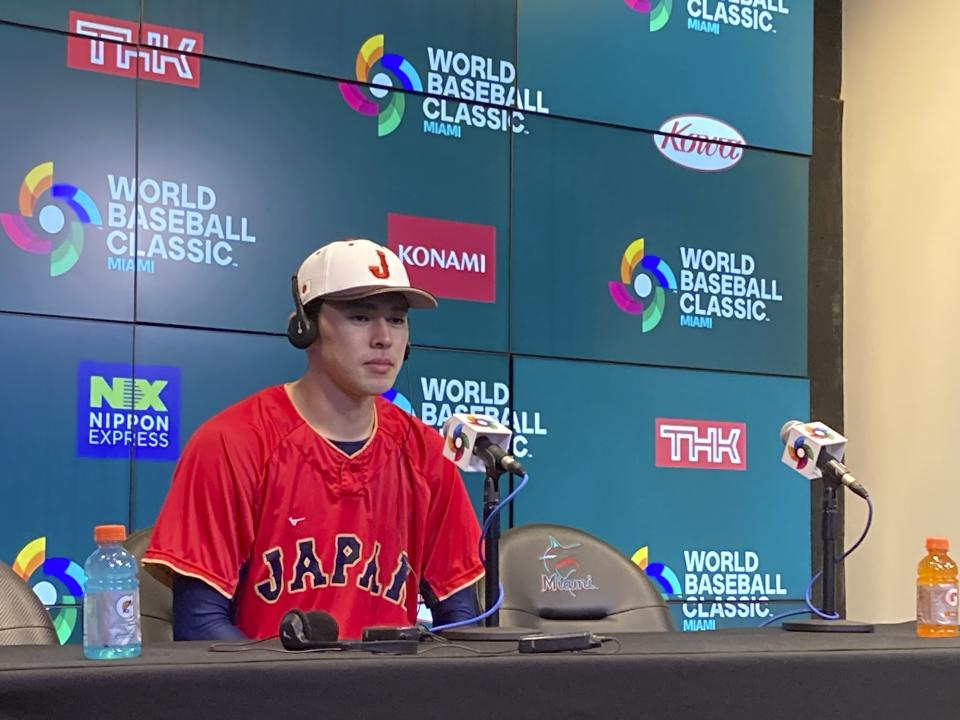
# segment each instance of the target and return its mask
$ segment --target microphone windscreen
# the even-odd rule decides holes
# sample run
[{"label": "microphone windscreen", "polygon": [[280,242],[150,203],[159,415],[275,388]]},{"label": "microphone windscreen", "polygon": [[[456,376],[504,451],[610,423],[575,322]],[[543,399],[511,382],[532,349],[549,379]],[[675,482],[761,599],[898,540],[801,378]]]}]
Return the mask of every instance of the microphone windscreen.
[{"label": "microphone windscreen", "polygon": [[788,420],[782,427],[780,431],[780,438],[782,443],[786,444],[789,434],[791,430],[794,426],[802,424],[799,420]]},{"label": "microphone windscreen", "polygon": [[316,642],[320,642],[335,641],[339,639],[339,626],[337,620],[330,614],[324,611],[310,611],[305,614],[305,635],[308,640]]}]

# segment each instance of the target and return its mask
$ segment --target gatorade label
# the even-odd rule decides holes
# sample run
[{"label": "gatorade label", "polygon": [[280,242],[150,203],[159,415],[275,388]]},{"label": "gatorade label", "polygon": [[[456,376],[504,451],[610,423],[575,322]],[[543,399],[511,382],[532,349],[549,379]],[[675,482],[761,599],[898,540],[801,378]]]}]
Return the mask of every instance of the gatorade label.
[{"label": "gatorade label", "polygon": [[919,624],[934,625],[958,625],[958,586],[954,584],[937,584],[933,585],[917,585],[917,620]]},{"label": "gatorade label", "polygon": [[140,624],[139,591],[135,590],[115,590],[98,592],[87,596],[85,602],[95,602],[95,623],[85,625],[85,642],[89,645],[108,647],[121,647],[141,642]]}]

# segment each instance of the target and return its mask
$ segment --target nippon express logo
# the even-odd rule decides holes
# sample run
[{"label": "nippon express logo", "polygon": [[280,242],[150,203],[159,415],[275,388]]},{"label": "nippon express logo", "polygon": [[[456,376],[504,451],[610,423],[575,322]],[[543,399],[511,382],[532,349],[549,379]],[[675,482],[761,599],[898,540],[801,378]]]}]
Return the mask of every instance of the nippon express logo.
[{"label": "nippon express logo", "polygon": [[77,456],[99,458],[129,458],[132,447],[136,458],[169,461],[176,460],[179,454],[180,404],[180,371],[178,367],[80,361],[77,372]]},{"label": "nippon express logo", "polygon": [[492,226],[393,213],[388,213],[387,246],[397,254],[407,270],[412,285],[424,289],[441,298],[489,303],[496,302],[496,228]]},{"label": "nippon express logo", "polygon": [[70,10],[67,43],[67,67],[106,74],[161,82],[197,88],[200,84],[200,55],[203,50],[203,34],[178,28],[123,20]]},{"label": "nippon express logo", "polygon": [[54,182],[54,162],[43,162],[28,171],[20,184],[18,196],[18,214],[0,213],[0,225],[9,240],[21,250],[27,253],[49,257],[49,270],[51,278],[63,275],[75,266],[84,250],[85,225],[102,226],[102,218],[96,205],[87,193],[75,185]]},{"label": "nippon express logo", "polygon": [[[641,316],[641,329],[645,334],[656,328],[675,302],[680,312],[679,323],[681,327],[713,330],[715,320],[733,320],[751,322],[770,322],[769,309],[772,304],[782,302],[784,297],[779,293],[777,279],[758,276],[756,262],[752,255],[705,248],[679,247],[679,258],[669,260],[645,253],[645,239],[639,238],[628,245],[621,258],[619,281],[608,281],[608,290],[614,305],[624,313]],[[674,267],[679,267],[679,274],[674,274]],[[668,299],[668,293],[677,297]]]},{"label": "nippon express logo", "polygon": [[[162,262],[186,262],[217,267],[237,267],[236,247],[256,243],[256,236],[250,232],[248,217],[218,212],[218,194],[212,186],[149,178],[138,180],[130,176],[107,174],[104,184],[109,199],[105,206],[98,206],[87,192],[76,185],[54,182],[54,163],[48,160],[27,171],[19,186],[17,213],[0,213],[0,227],[8,239],[26,253],[49,256],[50,274],[53,278],[64,274],[76,265],[90,239],[103,242],[107,250],[106,270],[154,274]],[[102,215],[99,207],[105,207],[107,212]]]},{"label": "nippon express logo", "polygon": [[670,468],[746,471],[747,467],[746,444],[746,424],[737,422],[655,418],[655,467]]},{"label": "nippon express logo", "polygon": [[[460,139],[464,127],[504,132],[526,133],[523,112],[548,113],[541,91],[515,87],[516,68],[512,62],[443,48],[426,47],[426,57],[417,59],[420,66],[429,68],[424,84],[421,74],[406,56],[386,51],[385,35],[377,34],[365,39],[355,56],[355,75],[357,83],[339,82],[339,89],[346,104],[357,113],[377,118],[377,134],[381,137],[391,134],[399,127],[407,110],[407,102],[420,104],[423,133]],[[427,93],[431,96],[405,95],[406,92]],[[489,105],[476,105],[468,103],[485,103]]]},{"label": "nippon express logo", "polygon": [[628,8],[637,13],[649,15],[650,32],[655,32],[661,30],[668,23],[673,7],[674,0],[623,0]]},{"label": "nippon express logo", "polygon": [[46,537],[38,537],[26,543],[16,556],[12,564],[13,571],[30,586],[34,593],[49,611],[59,642],[64,645],[69,639],[78,623],[83,589],[87,579],[84,569],[77,563],[66,557],[48,557]]}]

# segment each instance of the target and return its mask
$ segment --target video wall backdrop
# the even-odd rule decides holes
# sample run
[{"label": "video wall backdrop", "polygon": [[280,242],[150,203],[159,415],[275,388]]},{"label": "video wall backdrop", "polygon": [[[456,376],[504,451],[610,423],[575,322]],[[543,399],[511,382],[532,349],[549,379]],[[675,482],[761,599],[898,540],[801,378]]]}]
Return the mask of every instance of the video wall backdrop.
[{"label": "video wall backdrop", "polygon": [[[812,2],[796,0],[408,0],[276,0],[271,3],[236,0],[8,0],[0,5],[0,138],[0,340],[4,381],[0,385],[0,558],[16,567],[51,609],[63,642],[77,635],[84,562],[96,523],[120,522],[135,530],[153,524],[181,449],[201,421],[265,386],[292,380],[304,370],[304,357],[282,336],[290,308],[289,279],[304,256],[331,239],[361,235],[395,249],[415,281],[441,297],[440,310],[412,315],[413,354],[396,382],[394,401],[435,427],[460,410],[495,414],[515,429],[515,450],[532,478],[513,508],[513,523],[548,522],[582,528],[615,545],[656,579],[684,631],[752,624],[800,605],[810,570],[809,487],[780,463],[779,426],[809,413],[806,358],[808,158],[811,144]],[[481,476],[463,476],[479,508]]]}]

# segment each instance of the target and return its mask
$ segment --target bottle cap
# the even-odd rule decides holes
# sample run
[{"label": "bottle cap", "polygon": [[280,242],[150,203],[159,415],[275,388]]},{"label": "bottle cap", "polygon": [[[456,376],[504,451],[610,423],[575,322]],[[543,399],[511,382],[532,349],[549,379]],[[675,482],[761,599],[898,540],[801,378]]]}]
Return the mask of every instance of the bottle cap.
[{"label": "bottle cap", "polygon": [[126,540],[126,530],[124,525],[120,524],[108,524],[106,525],[99,525],[94,528],[94,539],[96,543],[115,542],[122,542]]},{"label": "bottle cap", "polygon": [[926,549],[929,551],[949,551],[949,540],[944,537],[928,537],[926,540]]}]

